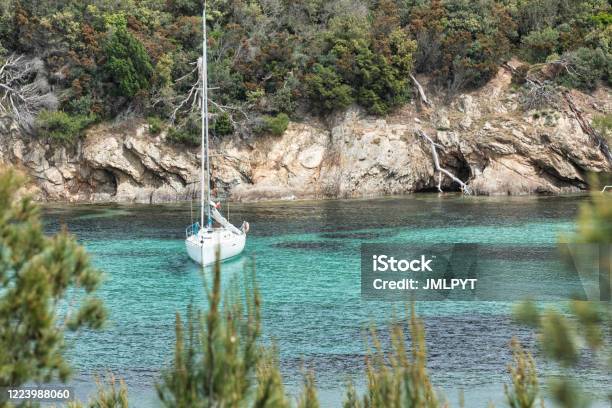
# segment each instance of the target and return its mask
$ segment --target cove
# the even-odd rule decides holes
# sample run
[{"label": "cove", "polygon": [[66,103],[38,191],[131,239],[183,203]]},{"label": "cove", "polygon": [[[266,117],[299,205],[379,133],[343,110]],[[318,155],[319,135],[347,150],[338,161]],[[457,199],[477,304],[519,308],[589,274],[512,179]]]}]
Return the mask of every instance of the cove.
[{"label": "cove", "polygon": [[[359,253],[361,243],[482,243],[499,245],[525,245],[523,253],[494,259],[501,278],[514,279],[518,270],[535,270],[543,274],[554,274],[550,260],[537,249],[555,246],[560,234],[571,233],[582,196],[490,198],[426,194],[366,200],[343,200],[232,204],[230,218],[250,221],[252,231],[243,257],[223,265],[223,280],[228,283],[254,258],[263,301],[263,322],[266,341],[274,340],[280,349],[281,367],[290,392],[300,385],[302,367],[315,369],[323,407],[342,401],[347,377],[362,378],[364,357],[363,328],[375,323],[386,342],[384,327],[394,314],[402,317],[403,304],[362,300],[360,296]],[[55,232],[65,225],[92,254],[94,264],[107,274],[100,292],[110,312],[109,323],[103,332],[84,332],[71,341],[70,358],[76,375],[73,383],[78,395],[85,396],[95,388],[93,375],[109,371],[126,380],[135,406],[150,406],[155,399],[154,383],[161,368],[170,362],[174,346],[174,312],[184,313],[190,301],[203,306],[204,294],[198,266],[190,261],[183,248],[184,228],[190,221],[190,203],[160,205],[47,205],[43,212],[47,232]],[[485,407],[490,398],[496,403],[503,400],[503,382],[507,382],[506,367],[511,358],[508,343],[513,335],[532,348],[535,340],[531,330],[512,324],[510,317],[511,302],[418,302],[417,311],[425,321],[430,373],[435,385],[453,402],[459,389],[465,390],[466,401]],[[607,388],[608,374],[586,366],[583,373],[594,395],[602,395]],[[541,371],[553,370],[536,354]]]}]

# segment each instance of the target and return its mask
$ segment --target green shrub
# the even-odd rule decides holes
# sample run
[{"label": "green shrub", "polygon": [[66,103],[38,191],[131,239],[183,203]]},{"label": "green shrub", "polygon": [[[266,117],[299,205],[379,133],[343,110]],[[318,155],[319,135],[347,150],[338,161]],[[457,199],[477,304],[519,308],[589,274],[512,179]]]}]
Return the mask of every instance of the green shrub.
[{"label": "green shrub", "polygon": [[612,25],[612,13],[603,11],[591,17],[591,21],[596,25],[604,26],[605,27],[611,25]]},{"label": "green shrub", "polygon": [[106,52],[107,60],[105,68],[109,73],[113,80],[118,86],[119,94],[128,97],[132,97],[139,91],[149,88],[151,79],[154,71],[147,53],[143,45],[124,27],[116,27],[113,30],[106,44]]},{"label": "green shrub", "polygon": [[604,137],[608,140],[608,143],[612,143],[612,114],[607,114],[605,115],[598,116],[593,119],[593,127]]},{"label": "green shrub", "polygon": [[569,70],[563,70],[558,78],[558,82],[570,88],[576,88],[586,90],[591,90],[595,89],[599,80],[611,82],[610,76],[612,72],[612,54],[607,53],[600,49],[592,49],[583,47],[575,51],[563,55],[569,62]]},{"label": "green shrub", "polygon": [[239,292],[235,284],[224,291],[221,285],[221,268],[218,260],[213,267],[211,278],[205,278],[208,306],[205,312],[196,311],[189,305],[185,325],[177,312],[175,325],[176,339],[172,365],[163,371],[156,388],[162,407],[255,407],[286,408],[290,406],[284,393],[282,380],[274,350],[262,344],[261,313],[261,298],[255,282],[255,275],[245,277],[245,282],[254,282],[245,285],[244,294]]},{"label": "green shrub", "polygon": [[201,142],[202,129],[201,124],[201,119],[200,115],[196,113],[193,113],[188,116],[173,126],[168,129],[166,141],[171,144],[180,145],[191,147],[200,146]]},{"label": "green shrub", "polygon": [[[407,320],[408,331],[403,323],[393,323],[390,328],[390,350],[384,348],[376,329],[372,326],[368,337],[365,376],[367,380],[367,389],[360,402],[353,385],[349,383],[344,404],[344,408],[387,407],[406,407],[437,408],[442,406],[431,383],[427,369],[427,355],[424,324],[422,320],[417,317],[413,305]],[[407,350],[405,331],[410,333],[411,349]]]},{"label": "green shrub", "polygon": [[189,129],[173,127],[168,130],[167,141],[172,144],[183,145],[191,147],[200,146],[201,144],[201,138],[199,133],[193,132],[193,129]]},{"label": "green shrub", "polygon": [[71,115],[61,111],[42,111],[37,118],[37,126],[41,134],[61,143],[73,143],[81,136],[84,129],[89,125],[95,121],[95,116],[91,115]]},{"label": "green shrub", "polygon": [[229,114],[225,113],[220,113],[214,120],[212,124],[212,130],[215,135],[221,136],[231,134],[234,130],[234,128],[230,118]]},{"label": "green shrub", "polygon": [[558,49],[559,41],[559,33],[556,29],[549,27],[545,28],[545,29],[537,31],[533,31],[522,40],[522,50],[524,55],[527,60],[533,63],[545,62],[547,57]]},{"label": "green shrub", "polygon": [[[511,342],[514,364],[508,367],[512,382],[512,386],[504,385],[504,391],[508,405],[510,408],[531,408],[535,407],[539,394],[539,382],[535,362],[530,353],[525,351],[517,339],[513,338]],[[542,400],[540,405],[544,405]]]},{"label": "green shrub", "polygon": [[349,106],[353,101],[352,92],[352,88],[342,82],[342,79],[333,67],[327,67],[317,63],[313,67],[312,72],[305,76],[304,81],[305,94],[310,100],[314,110],[324,113],[328,113],[338,109],[343,109]]},{"label": "green shrub", "polygon": [[67,107],[70,113],[78,115],[90,115],[92,110],[93,102],[93,98],[89,95],[85,95],[75,99],[72,99],[67,103]]},{"label": "green shrub", "polygon": [[264,119],[264,130],[268,131],[274,135],[279,136],[283,134],[286,130],[289,124],[289,119],[288,115],[284,113],[281,113],[275,116],[264,116],[263,121]]},{"label": "green shrub", "polygon": [[159,117],[155,116],[152,116],[148,118],[148,130],[150,134],[154,135],[158,135],[161,131],[163,127],[163,122]]},{"label": "green shrub", "polygon": [[[67,380],[71,372],[65,353],[67,347],[66,334],[81,329],[100,329],[107,317],[102,301],[94,295],[102,277],[101,273],[92,266],[84,248],[78,245],[76,239],[64,230],[54,235],[49,235],[44,230],[39,208],[30,197],[24,196],[22,189],[27,180],[10,168],[0,170],[0,203],[2,218],[0,225],[0,247],[2,251],[0,266],[0,384],[17,388],[23,384],[46,383]],[[0,397],[0,407],[13,407],[8,400],[5,392]],[[71,343],[79,338],[71,335]]]}]

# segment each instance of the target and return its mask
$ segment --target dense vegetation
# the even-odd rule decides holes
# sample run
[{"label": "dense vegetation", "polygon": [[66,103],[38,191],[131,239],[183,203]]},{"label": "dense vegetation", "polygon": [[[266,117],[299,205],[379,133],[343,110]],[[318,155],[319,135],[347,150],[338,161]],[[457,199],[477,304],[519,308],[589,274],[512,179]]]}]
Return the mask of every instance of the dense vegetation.
[{"label": "dense vegetation", "polygon": [[[105,321],[106,313],[100,300],[93,296],[101,278],[101,273],[92,267],[84,249],[76,243],[75,238],[64,231],[51,237],[44,236],[38,206],[18,192],[26,180],[14,171],[0,168],[0,387],[18,387],[28,383],[67,380],[71,370],[64,356],[66,348],[65,332],[89,328],[99,329]],[[4,390],[0,396],[0,407],[12,406],[7,402],[7,394]]]},{"label": "dense vegetation", "polygon": [[[497,71],[500,64],[514,55],[531,64],[563,62],[558,70],[547,70],[552,80],[565,86],[591,90],[599,81],[612,81],[612,10],[608,0],[341,0],[332,2],[320,0],[212,0],[208,2],[209,64],[213,119],[212,130],[218,137],[236,130],[282,133],[290,115],[323,114],[357,103],[373,114],[384,114],[412,98],[411,72],[431,75],[435,87],[449,95],[485,84]],[[39,57],[44,63],[49,81],[65,116],[45,116],[53,120],[49,127],[66,126],[69,140],[77,136],[85,122],[133,116],[156,116],[176,127],[171,140],[183,143],[198,143],[190,134],[196,133],[200,125],[194,113],[196,93],[191,91],[198,74],[196,63],[201,51],[201,0],[99,0],[88,2],[73,0],[9,0],[0,5],[0,49],[5,56],[13,53]]]}]

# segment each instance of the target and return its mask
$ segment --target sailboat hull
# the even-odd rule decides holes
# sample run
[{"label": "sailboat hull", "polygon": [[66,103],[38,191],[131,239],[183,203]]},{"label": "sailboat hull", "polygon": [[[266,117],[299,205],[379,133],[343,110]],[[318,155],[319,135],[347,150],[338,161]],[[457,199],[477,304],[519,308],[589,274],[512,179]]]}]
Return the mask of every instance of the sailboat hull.
[{"label": "sailboat hull", "polygon": [[214,263],[218,247],[221,262],[241,254],[245,248],[246,237],[246,233],[237,234],[225,228],[217,228],[211,231],[201,231],[197,234],[186,237],[185,243],[188,255],[193,261],[201,265],[210,265]]}]

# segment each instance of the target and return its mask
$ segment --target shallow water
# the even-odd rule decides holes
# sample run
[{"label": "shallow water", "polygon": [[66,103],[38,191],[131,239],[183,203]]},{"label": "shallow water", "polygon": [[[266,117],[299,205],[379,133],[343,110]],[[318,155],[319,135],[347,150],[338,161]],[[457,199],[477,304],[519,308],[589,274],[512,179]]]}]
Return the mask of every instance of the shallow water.
[{"label": "shallow water", "polygon": [[[223,265],[224,281],[240,274],[246,259],[255,257],[258,282],[264,299],[263,312],[266,341],[274,340],[281,351],[281,367],[289,390],[293,392],[299,384],[303,367],[315,369],[324,406],[338,405],[347,377],[356,377],[362,372],[364,352],[363,329],[372,323],[382,327],[402,305],[362,300],[360,296],[360,243],[476,243],[553,248],[560,234],[571,233],[581,196],[507,198],[465,198],[457,196],[419,195],[386,199],[266,203],[231,205],[231,219],[237,223],[245,219],[252,225],[244,257]],[[101,293],[110,312],[110,321],[104,331],[81,333],[71,349],[70,359],[77,373],[73,383],[82,396],[92,390],[94,374],[110,371],[125,379],[137,406],[151,406],[155,400],[153,386],[160,370],[172,357],[175,311],[184,312],[190,300],[203,305],[202,280],[197,266],[188,259],[183,244],[185,226],[190,223],[190,205],[135,206],[125,205],[51,206],[45,208],[44,216],[48,232],[56,231],[65,223],[92,254],[94,263],[107,274]],[[417,311],[425,319],[429,352],[429,365],[434,384],[454,402],[459,389],[464,389],[469,406],[485,406],[489,399],[501,401],[510,356],[508,343],[512,336],[517,336],[530,347],[535,342],[530,331],[513,324],[509,317],[511,304],[500,302],[424,302],[417,304]],[[522,269],[549,274],[551,265],[546,258],[527,259],[499,259],[499,276],[509,278]],[[587,365],[576,373],[596,395],[604,394],[610,374]]]}]

